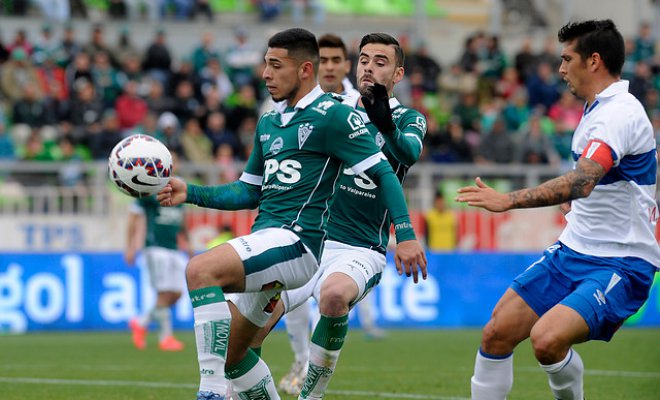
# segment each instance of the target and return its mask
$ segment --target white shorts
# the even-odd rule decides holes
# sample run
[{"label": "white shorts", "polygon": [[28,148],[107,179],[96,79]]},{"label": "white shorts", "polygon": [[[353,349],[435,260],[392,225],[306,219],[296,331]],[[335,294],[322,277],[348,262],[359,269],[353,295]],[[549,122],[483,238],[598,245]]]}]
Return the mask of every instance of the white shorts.
[{"label": "white shorts", "polygon": [[288,230],[279,228],[268,228],[248,235],[229,240],[227,243],[233,247],[243,261],[245,272],[245,293],[232,294],[228,299],[236,305],[241,314],[257,326],[263,327],[271,316],[274,307],[280,297],[281,290],[300,288],[313,277],[319,267],[314,255],[302,242],[296,234]]},{"label": "white shorts", "polygon": [[347,275],[354,280],[358,287],[358,297],[350,304],[351,308],[369,293],[379,282],[386,264],[386,258],[383,254],[367,248],[352,246],[338,242],[326,240],[319,270],[309,282],[300,288],[283,292],[282,299],[286,313],[296,308],[313,296],[318,303],[320,299],[320,288],[329,275],[336,272],[340,272]]},{"label": "white shorts", "polygon": [[143,251],[144,259],[149,272],[150,281],[154,289],[158,292],[172,291],[173,292],[182,292],[185,286],[185,270],[188,260],[187,256],[180,251],[161,247],[146,247]]}]

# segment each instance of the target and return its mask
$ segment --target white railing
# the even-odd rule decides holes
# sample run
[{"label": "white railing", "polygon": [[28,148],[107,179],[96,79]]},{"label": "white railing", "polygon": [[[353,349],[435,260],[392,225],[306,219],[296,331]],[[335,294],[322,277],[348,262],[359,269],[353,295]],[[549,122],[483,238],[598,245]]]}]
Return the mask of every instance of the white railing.
[{"label": "white railing", "polygon": [[[69,214],[73,213],[102,215],[107,213],[113,202],[112,193],[107,178],[107,164],[103,162],[80,163],[76,165],[81,176],[81,184],[71,187],[62,185],[59,177],[72,167],[72,163],[18,162],[0,161],[0,212],[14,214]],[[517,164],[443,164],[420,162],[411,168],[404,184],[410,208],[417,210],[426,210],[431,207],[435,190],[441,184],[456,186],[460,184],[471,184],[478,175],[485,180],[493,180],[498,188],[508,190],[533,186],[566,172],[557,167]],[[222,171],[219,167],[212,165],[199,165],[192,163],[180,163],[176,173],[186,179],[194,177],[209,185],[217,184]],[[244,166],[239,162],[235,167],[240,172]]]}]

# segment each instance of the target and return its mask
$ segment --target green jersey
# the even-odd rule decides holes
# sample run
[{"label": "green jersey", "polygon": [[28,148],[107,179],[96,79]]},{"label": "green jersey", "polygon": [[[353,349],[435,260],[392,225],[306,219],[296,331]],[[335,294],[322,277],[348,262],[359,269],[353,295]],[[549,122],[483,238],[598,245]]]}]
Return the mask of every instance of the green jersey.
[{"label": "green jersey", "polygon": [[277,109],[263,115],[257,125],[254,147],[240,180],[246,183],[261,186],[258,215],[252,228],[255,231],[271,227],[285,228],[294,231],[318,259],[322,250],[331,199],[341,172],[343,163],[360,173],[383,161],[383,156],[358,113],[352,108],[342,104],[339,96],[324,93],[318,86],[297,103],[294,109],[287,109],[284,102],[277,104]]},{"label": "green jersey", "polygon": [[137,199],[134,204],[134,211],[138,213],[143,213],[146,219],[146,228],[145,247],[161,247],[175,250],[178,248],[177,243],[177,235],[182,230],[184,219],[184,210],[182,204],[174,207],[162,207],[153,195],[145,198]]},{"label": "green jersey", "polygon": [[[340,178],[338,191],[333,202],[330,218],[327,225],[328,239],[359,247],[365,247],[384,253],[388,244],[391,222],[380,192],[378,186],[363,173],[356,174],[351,169],[345,168]],[[393,134],[385,135],[379,133],[362,108],[357,107],[357,97],[344,102],[354,107],[364,120],[377,145],[386,156],[401,184],[410,166],[416,162],[422,150],[422,144],[426,129],[426,118],[415,110],[404,107],[394,98],[390,99],[393,121],[398,129]]]}]

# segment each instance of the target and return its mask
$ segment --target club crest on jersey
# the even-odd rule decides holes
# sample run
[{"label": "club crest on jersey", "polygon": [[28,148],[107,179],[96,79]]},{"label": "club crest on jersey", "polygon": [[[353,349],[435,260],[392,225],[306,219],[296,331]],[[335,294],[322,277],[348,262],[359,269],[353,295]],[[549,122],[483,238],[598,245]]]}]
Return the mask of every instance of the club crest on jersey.
[{"label": "club crest on jersey", "polygon": [[375,140],[376,145],[380,148],[382,148],[385,143],[385,140],[383,136],[379,131],[376,135]]},{"label": "club crest on jersey", "polygon": [[279,153],[283,147],[283,140],[280,136],[278,138],[274,140],[269,149],[270,152],[275,155]]},{"label": "club crest on jersey", "polygon": [[302,148],[305,142],[312,132],[314,128],[314,126],[308,123],[304,123],[306,124],[301,124],[298,129],[298,135],[299,149],[303,149]]}]

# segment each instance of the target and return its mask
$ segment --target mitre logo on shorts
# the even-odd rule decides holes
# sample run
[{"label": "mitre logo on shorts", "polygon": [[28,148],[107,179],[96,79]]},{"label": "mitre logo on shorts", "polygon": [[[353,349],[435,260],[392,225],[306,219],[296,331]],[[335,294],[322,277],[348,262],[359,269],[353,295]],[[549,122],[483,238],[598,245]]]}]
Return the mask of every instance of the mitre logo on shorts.
[{"label": "mitre logo on shorts", "polygon": [[312,132],[314,128],[314,126],[309,123],[304,123],[306,124],[301,124],[298,129],[298,135],[299,149],[303,149],[302,148],[305,142]]},{"label": "mitre logo on shorts", "polygon": [[243,238],[242,237],[238,238],[239,243],[245,248],[246,252],[250,252],[252,251],[251,247],[247,241]]}]

